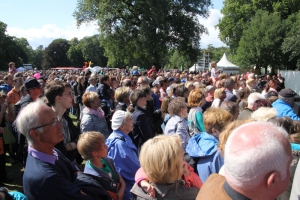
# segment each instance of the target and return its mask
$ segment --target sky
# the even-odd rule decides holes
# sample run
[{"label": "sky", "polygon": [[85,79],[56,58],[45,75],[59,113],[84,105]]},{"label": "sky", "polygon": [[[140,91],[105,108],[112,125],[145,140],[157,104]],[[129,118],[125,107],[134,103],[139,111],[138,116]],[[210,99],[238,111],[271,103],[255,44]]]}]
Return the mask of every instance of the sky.
[{"label": "sky", "polygon": [[[1,10],[0,15],[0,21],[1,21],[7,24],[7,34],[13,36],[26,38],[29,43],[34,49],[40,45],[47,47],[54,39],[61,38],[67,39],[69,40],[75,37],[81,39],[86,36],[91,36],[98,33],[98,27],[96,23],[83,24],[77,29],[75,18],[72,16],[77,4],[77,0],[43,0],[45,1],[37,0],[0,0],[0,6]],[[204,25],[207,29],[209,34],[201,36],[201,48],[206,48],[210,43],[215,47],[226,46],[218,39],[219,30],[214,27],[222,16],[220,12],[223,5],[223,0],[212,0],[213,7],[210,8],[210,16],[206,19],[200,18],[200,23]]]}]

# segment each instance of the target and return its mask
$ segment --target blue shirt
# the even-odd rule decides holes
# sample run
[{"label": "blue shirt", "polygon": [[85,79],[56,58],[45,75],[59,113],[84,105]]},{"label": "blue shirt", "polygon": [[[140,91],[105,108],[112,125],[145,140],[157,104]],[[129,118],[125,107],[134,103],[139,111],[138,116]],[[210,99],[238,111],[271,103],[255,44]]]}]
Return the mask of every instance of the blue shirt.
[{"label": "blue shirt", "polygon": [[114,130],[111,135],[107,138],[106,143],[108,147],[108,157],[112,159],[117,170],[124,180],[126,187],[123,199],[125,200],[133,198],[130,192],[130,191],[133,186],[135,182],[135,175],[136,171],[140,168],[140,164],[138,158],[138,152],[136,147],[133,143],[130,137],[127,135],[118,130]]}]

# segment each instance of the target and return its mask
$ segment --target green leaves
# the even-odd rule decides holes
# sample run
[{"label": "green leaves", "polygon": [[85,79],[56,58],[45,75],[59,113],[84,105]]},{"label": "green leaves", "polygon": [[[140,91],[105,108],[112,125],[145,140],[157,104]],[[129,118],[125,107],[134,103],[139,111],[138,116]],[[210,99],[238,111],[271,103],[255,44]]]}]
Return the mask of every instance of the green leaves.
[{"label": "green leaves", "polygon": [[78,24],[94,20],[98,22],[100,28],[101,44],[105,50],[105,54],[108,58],[108,65],[131,64],[139,65],[145,67],[149,67],[153,64],[161,68],[167,61],[167,54],[169,49],[174,48],[178,49],[181,53],[196,61],[196,53],[199,46],[200,35],[204,32],[204,27],[198,23],[198,16],[207,16],[208,12],[208,8],[211,4],[210,0],[183,0],[179,1],[167,0],[162,1],[152,0],[141,0],[137,1],[125,0],[79,0],[77,8],[74,14]]}]

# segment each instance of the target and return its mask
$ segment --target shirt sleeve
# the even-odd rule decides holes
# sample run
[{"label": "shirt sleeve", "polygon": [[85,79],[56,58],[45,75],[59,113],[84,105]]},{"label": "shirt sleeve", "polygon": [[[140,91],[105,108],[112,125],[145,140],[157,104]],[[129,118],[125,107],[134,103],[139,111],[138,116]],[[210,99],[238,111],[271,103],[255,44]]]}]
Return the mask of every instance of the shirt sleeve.
[{"label": "shirt sleeve", "polygon": [[196,112],[196,124],[199,131],[200,129],[200,132],[206,132],[203,120],[203,114],[200,112]]}]

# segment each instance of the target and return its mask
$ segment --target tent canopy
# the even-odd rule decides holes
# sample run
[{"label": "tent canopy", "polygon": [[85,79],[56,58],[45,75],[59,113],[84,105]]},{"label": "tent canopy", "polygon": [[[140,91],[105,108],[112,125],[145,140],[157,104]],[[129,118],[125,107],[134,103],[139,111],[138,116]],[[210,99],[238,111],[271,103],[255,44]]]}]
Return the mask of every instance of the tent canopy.
[{"label": "tent canopy", "polygon": [[229,61],[225,53],[224,53],[223,57],[221,59],[217,64],[217,67],[225,69],[227,68],[234,69],[238,69],[238,66],[235,65]]}]

